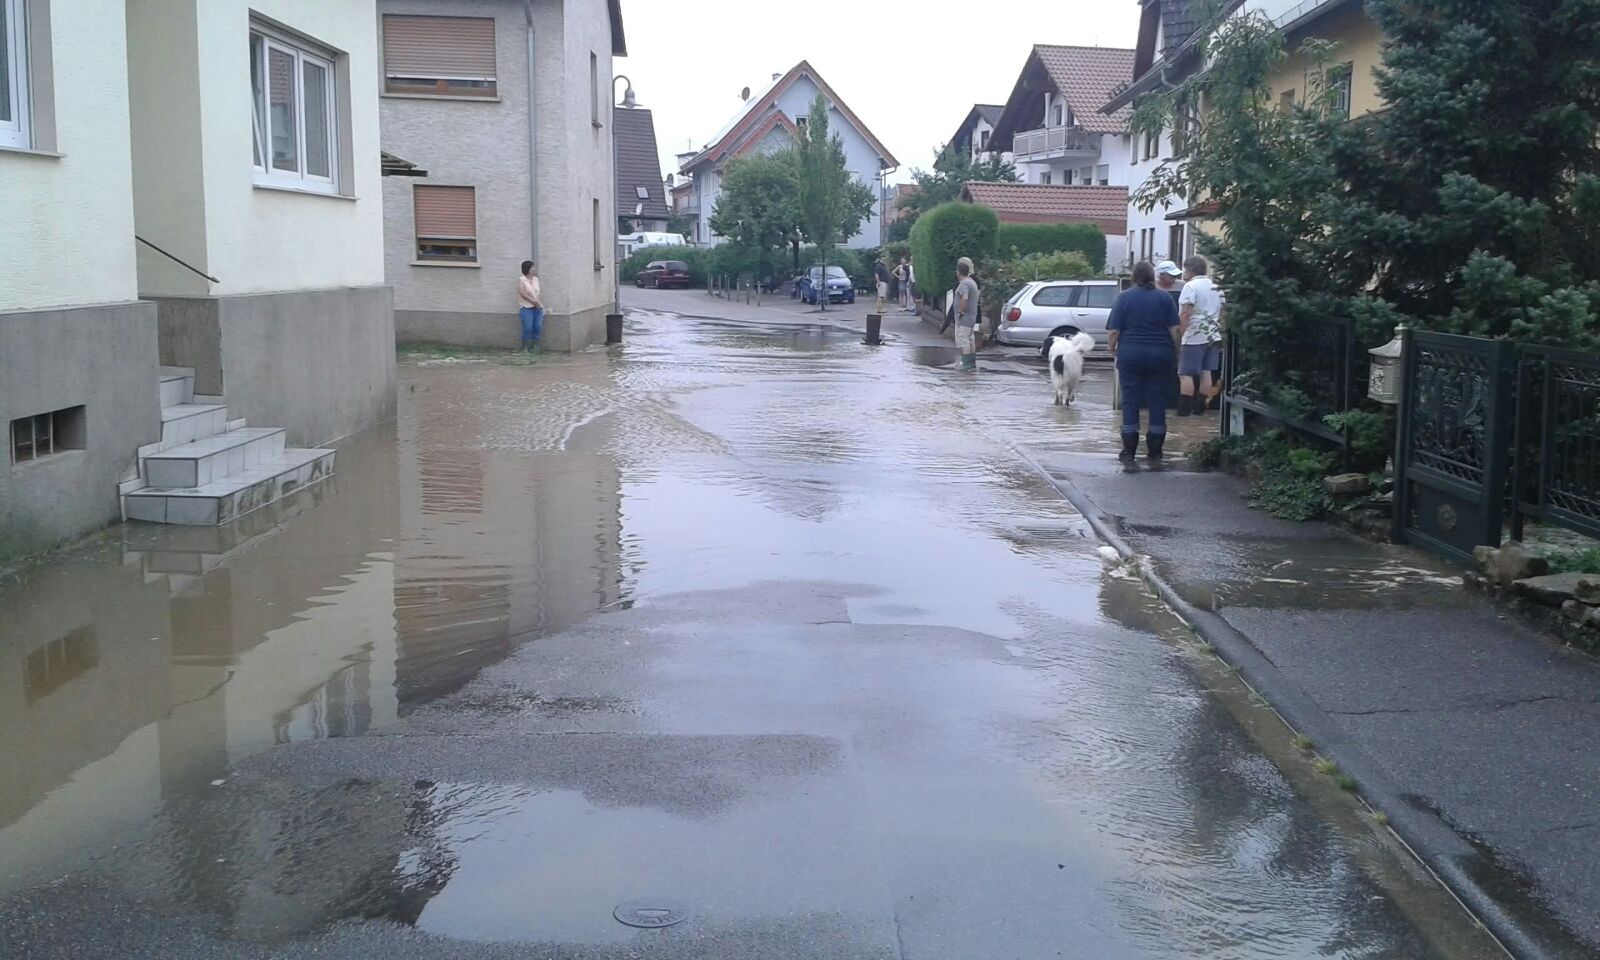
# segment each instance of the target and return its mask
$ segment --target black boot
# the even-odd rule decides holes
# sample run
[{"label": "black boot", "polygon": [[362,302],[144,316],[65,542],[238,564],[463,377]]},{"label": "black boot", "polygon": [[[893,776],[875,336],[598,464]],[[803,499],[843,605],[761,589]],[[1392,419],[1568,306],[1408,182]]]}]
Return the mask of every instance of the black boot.
[{"label": "black boot", "polygon": [[1186,394],[1180,394],[1176,411],[1176,415],[1180,417],[1187,417],[1196,412],[1194,408],[1194,397]]},{"label": "black boot", "polygon": [[1123,461],[1130,462],[1135,459],[1139,439],[1137,434],[1122,434],[1123,445],[1121,453],[1119,455],[1119,459]]},{"label": "black boot", "polygon": [[1147,458],[1152,461],[1158,461],[1163,459],[1163,450],[1165,434],[1158,434],[1150,433],[1146,435],[1147,447]]}]

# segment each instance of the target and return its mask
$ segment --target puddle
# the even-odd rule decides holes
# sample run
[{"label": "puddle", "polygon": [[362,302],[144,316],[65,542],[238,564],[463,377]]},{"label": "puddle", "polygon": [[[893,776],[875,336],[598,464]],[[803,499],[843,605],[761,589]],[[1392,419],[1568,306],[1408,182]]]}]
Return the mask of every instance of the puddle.
[{"label": "puddle", "polygon": [[[129,527],[102,544],[61,556],[0,588],[0,955],[70,954],[111,923],[123,955],[279,957],[343,944],[351,955],[378,955],[394,922],[464,958],[485,943],[537,944],[550,957],[738,955],[834,957],[1053,955],[1065,941],[1090,957],[1489,956],[1480,940],[1437,932],[1463,919],[1427,898],[1438,890],[1332,799],[1283,774],[1248,729],[1250,710],[1229,710],[1136,580],[1108,570],[1080,518],[994,436],[995,427],[1086,435],[1104,427],[1104,392],[1057,411],[1045,382],[1013,377],[950,381],[951,348],[863,350],[849,330],[704,323],[658,313],[633,317],[625,349],[546,365],[436,364],[403,367],[399,420],[343,447],[335,479],[229,530]],[[686,903],[692,916],[668,930],[636,930],[615,920],[617,905],[656,897]]]}]

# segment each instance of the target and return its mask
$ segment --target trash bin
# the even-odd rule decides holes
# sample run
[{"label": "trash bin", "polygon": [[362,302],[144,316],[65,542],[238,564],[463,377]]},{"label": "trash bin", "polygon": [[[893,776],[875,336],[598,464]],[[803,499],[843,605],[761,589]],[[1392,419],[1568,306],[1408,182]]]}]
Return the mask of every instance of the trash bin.
[{"label": "trash bin", "polygon": [[607,314],[606,319],[606,343],[609,345],[621,343],[623,338],[623,314]]},{"label": "trash bin", "polygon": [[870,345],[881,345],[880,341],[882,314],[868,313],[866,321],[866,333],[864,343]]}]

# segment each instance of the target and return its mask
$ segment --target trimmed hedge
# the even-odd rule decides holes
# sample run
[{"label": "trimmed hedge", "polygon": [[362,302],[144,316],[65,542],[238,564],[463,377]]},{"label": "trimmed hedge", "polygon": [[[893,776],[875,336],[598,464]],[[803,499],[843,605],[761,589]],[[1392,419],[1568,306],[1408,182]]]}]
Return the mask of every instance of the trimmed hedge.
[{"label": "trimmed hedge", "polygon": [[685,245],[660,245],[643,247],[634,251],[621,267],[620,281],[631,282],[651,262],[661,260],[680,260],[688,266],[692,283],[697,286],[704,286],[707,279],[707,250]]},{"label": "trimmed hedge", "polygon": [[1099,228],[1091,224],[1007,223],[998,227],[996,238],[996,250],[1003,259],[1014,259],[1031,255],[1064,252],[1079,252],[1097,273],[1103,269],[1106,262],[1106,238]]},{"label": "trimmed hedge", "polygon": [[981,205],[956,201],[936,206],[919,217],[911,232],[911,246],[919,288],[934,296],[955,286],[956,278],[956,262],[963,256],[971,258],[979,267],[994,254],[999,223],[996,213],[990,208]]}]

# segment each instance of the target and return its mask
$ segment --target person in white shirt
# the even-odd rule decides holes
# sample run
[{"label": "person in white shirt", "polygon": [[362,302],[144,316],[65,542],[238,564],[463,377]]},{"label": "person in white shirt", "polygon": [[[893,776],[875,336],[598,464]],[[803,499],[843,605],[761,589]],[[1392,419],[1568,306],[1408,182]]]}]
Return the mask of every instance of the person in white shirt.
[{"label": "person in white shirt", "polygon": [[521,273],[517,286],[522,338],[522,349],[526,351],[537,349],[540,343],[544,311],[541,298],[542,291],[540,281],[536,274],[534,261],[526,260],[521,263]]},{"label": "person in white shirt", "polygon": [[1184,286],[1179,296],[1179,317],[1182,334],[1178,368],[1180,379],[1180,395],[1177,413],[1179,417],[1202,414],[1213,388],[1212,371],[1220,368],[1222,340],[1222,302],[1220,294],[1208,273],[1208,263],[1204,257],[1195,254],[1184,262]]}]

